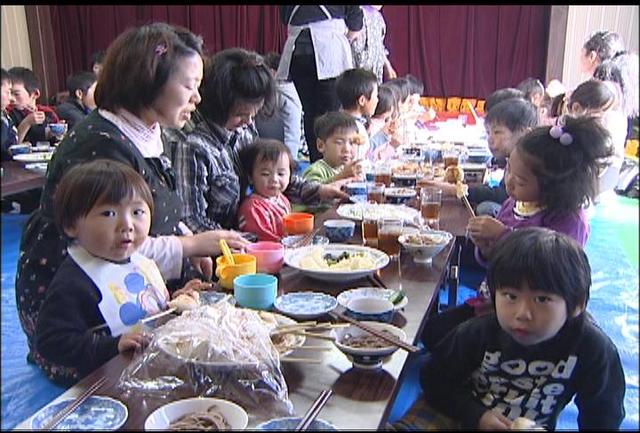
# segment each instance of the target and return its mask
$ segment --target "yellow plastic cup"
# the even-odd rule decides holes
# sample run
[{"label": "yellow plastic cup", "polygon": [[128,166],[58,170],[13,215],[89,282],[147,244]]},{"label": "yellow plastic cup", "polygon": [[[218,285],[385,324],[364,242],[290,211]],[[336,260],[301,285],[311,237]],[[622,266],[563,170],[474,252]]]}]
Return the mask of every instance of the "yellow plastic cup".
[{"label": "yellow plastic cup", "polygon": [[230,290],[233,289],[233,281],[238,275],[255,274],[256,272],[256,258],[254,255],[246,254],[232,254],[235,264],[236,265],[229,264],[223,255],[216,258],[216,271],[215,273],[219,280],[220,285],[225,288]]}]

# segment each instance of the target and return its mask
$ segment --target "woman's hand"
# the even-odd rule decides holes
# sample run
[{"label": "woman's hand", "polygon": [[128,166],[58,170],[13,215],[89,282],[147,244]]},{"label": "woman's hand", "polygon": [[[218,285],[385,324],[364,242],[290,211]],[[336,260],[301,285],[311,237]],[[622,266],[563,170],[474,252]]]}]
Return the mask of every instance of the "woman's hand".
[{"label": "woman's hand", "polygon": [[130,350],[139,350],[143,348],[146,344],[147,339],[142,332],[133,332],[122,334],[118,342],[117,348],[119,353],[123,353]]},{"label": "woman's hand", "polygon": [[329,185],[321,185],[318,192],[319,196],[322,201],[328,201],[333,199],[348,200],[350,195],[333,186]]},{"label": "woman's hand", "polygon": [[478,430],[509,430],[511,426],[511,421],[506,417],[496,412],[489,410],[487,410],[481,417],[478,423]]},{"label": "woman's hand", "polygon": [[489,216],[480,216],[476,217],[473,217],[468,220],[467,231],[476,245],[489,241],[494,242],[498,240],[499,238],[507,228],[501,221]]},{"label": "woman's hand", "polygon": [[213,259],[207,256],[205,257],[190,257],[189,260],[195,270],[199,271],[206,279],[210,280],[213,275]]},{"label": "woman's hand", "polygon": [[432,187],[436,187],[442,190],[442,194],[445,196],[456,196],[456,185],[447,182],[435,180],[421,180],[419,184]]}]

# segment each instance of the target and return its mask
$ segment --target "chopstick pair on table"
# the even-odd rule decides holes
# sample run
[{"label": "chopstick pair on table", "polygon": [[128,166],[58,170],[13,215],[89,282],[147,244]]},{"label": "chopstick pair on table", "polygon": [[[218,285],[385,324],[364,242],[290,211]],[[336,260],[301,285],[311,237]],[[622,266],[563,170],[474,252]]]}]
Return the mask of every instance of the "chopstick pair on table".
[{"label": "chopstick pair on table", "polygon": [[67,406],[62,410],[52,417],[46,425],[41,429],[49,431],[52,430],[69,415],[74,411],[85,401],[107,382],[107,378],[103,376],[95,382]]},{"label": "chopstick pair on table", "polygon": [[295,428],[294,431],[304,431],[308,429],[312,422],[316,419],[320,412],[327,402],[333,393],[332,389],[327,389],[322,391],[302,418],[301,420]]}]

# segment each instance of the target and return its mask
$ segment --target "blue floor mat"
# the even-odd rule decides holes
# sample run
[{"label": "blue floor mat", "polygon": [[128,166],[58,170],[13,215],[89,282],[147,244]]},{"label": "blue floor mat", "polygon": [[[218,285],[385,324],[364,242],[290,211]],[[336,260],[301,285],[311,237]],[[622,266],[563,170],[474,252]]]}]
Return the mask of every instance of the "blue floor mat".
[{"label": "blue floor mat", "polygon": [[16,310],[15,289],[15,271],[19,251],[19,244],[23,226],[27,219],[27,215],[12,215],[2,214],[2,289],[1,319],[2,333],[1,408],[2,412],[1,423],[2,430],[11,429],[62,393],[65,389],[52,383],[37,366],[27,363],[26,356],[28,351],[26,337],[21,328]]}]

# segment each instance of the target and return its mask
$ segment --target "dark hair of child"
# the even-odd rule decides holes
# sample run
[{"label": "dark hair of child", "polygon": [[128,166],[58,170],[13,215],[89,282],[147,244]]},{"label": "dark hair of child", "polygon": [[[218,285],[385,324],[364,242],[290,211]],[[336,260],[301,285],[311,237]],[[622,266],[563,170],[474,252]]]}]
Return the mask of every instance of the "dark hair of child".
[{"label": "dark hair of child", "polygon": [[584,43],[583,47],[587,54],[593,51],[597,54],[597,58],[601,62],[612,58],[625,50],[623,41],[619,34],[611,31],[598,31],[591,35],[588,40]]},{"label": "dark hair of child", "polygon": [[492,107],[487,113],[485,121],[485,125],[503,125],[512,132],[518,132],[528,128],[535,128],[538,124],[538,113],[536,108],[530,101],[520,98],[510,98],[503,101]]},{"label": "dark hair of child", "polygon": [[0,79],[1,82],[9,81],[10,83],[12,80],[11,74],[6,70],[3,68],[1,68]]},{"label": "dark hair of child", "polygon": [[354,117],[349,114],[344,112],[335,111],[333,112],[328,112],[317,118],[314,123],[314,131],[318,139],[326,140],[335,133],[340,130],[346,132],[359,131]]},{"label": "dark hair of child", "polygon": [[277,71],[280,62],[281,56],[279,53],[275,52],[269,52],[263,56],[264,58],[265,64],[271,69]]},{"label": "dark hair of child", "polygon": [[495,292],[503,286],[519,290],[526,284],[529,290],[539,290],[560,296],[566,301],[567,316],[572,317],[576,308],[587,306],[591,281],[591,269],[586,253],[576,241],[563,233],[540,227],[530,227],[514,231],[497,243],[488,267],[487,280],[492,299],[496,302]]},{"label": "dark hair of child", "polygon": [[397,100],[398,104],[406,102],[407,98],[411,95],[410,86],[409,82],[406,77],[400,77],[390,80],[385,83],[396,88],[398,92],[398,96]]},{"label": "dark hair of child", "polygon": [[371,71],[361,68],[355,68],[344,71],[338,78],[336,82],[336,93],[341,104],[344,109],[351,109],[356,108],[358,104],[358,99],[364,95],[367,99],[371,98],[372,93],[378,84],[376,75]]},{"label": "dark hair of child", "polygon": [[130,166],[116,161],[105,159],[97,159],[90,162],[77,164],[67,171],[58,184],[53,198],[54,214],[54,220],[61,234],[67,228],[72,227],[78,219],[87,216],[96,205],[105,204],[118,204],[124,199],[137,195],[145,201],[153,214],[154,203],[152,194],[144,178]]},{"label": "dark hair of child", "polygon": [[639,112],[640,106],[638,91],[639,60],[637,54],[633,53],[622,52],[610,59],[604,61],[599,64],[594,71],[593,78],[603,81],[608,81],[616,83],[619,86],[622,97],[621,105],[624,112],[630,118],[637,117]]},{"label": "dark hair of child", "polygon": [[525,96],[523,92],[515,88],[503,88],[497,90],[492,93],[486,98],[485,107],[485,112],[487,112],[494,106],[503,101],[507,99],[514,98],[518,98],[525,99]]},{"label": "dark hair of child", "polygon": [[605,111],[615,104],[615,93],[602,81],[591,79],[580,84],[571,94],[569,101],[569,107],[572,108],[574,103],[578,103],[583,109],[600,110]]},{"label": "dark hair of child", "polygon": [[393,110],[396,108],[395,96],[392,90],[388,86],[380,85],[378,93],[378,103],[374,112],[374,116],[378,116]]},{"label": "dark hair of child", "polygon": [[14,67],[8,70],[11,77],[13,84],[23,84],[26,91],[31,94],[37,90],[41,90],[41,84],[40,80],[34,72],[30,69],[23,67]]},{"label": "dark hair of child", "polygon": [[76,90],[81,90],[84,95],[97,79],[96,75],[92,72],[83,71],[76,74],[69,76],[66,83],[67,87],[70,97],[75,98]]},{"label": "dark hair of child", "polygon": [[409,84],[410,90],[410,94],[417,94],[422,95],[424,91],[424,86],[423,82],[413,75],[408,73],[405,77],[407,80]]},{"label": "dark hair of child", "polygon": [[240,150],[239,157],[243,166],[245,175],[242,181],[241,189],[242,197],[244,197],[252,175],[255,165],[260,162],[277,162],[281,155],[286,154],[289,160],[289,165],[291,176],[295,173],[297,165],[288,147],[283,142],[273,139],[258,138],[249,145]]},{"label": "dark hair of child", "polygon": [[540,80],[536,78],[529,77],[521,82],[517,85],[517,89],[523,92],[524,96],[527,100],[532,100],[533,95],[542,95],[546,92],[544,86]]},{"label": "dark hair of child", "polygon": [[94,52],[91,57],[91,66],[95,65],[96,64],[101,65],[104,61],[104,59],[106,55],[106,51],[104,50],[101,50]]},{"label": "dark hair of child", "polygon": [[574,212],[584,205],[592,203],[597,193],[598,175],[606,165],[605,158],[611,156],[610,135],[594,118],[588,117],[575,118],[564,116],[559,119],[563,133],[570,135],[572,141],[568,144],[562,144],[560,140],[549,135],[551,127],[538,127],[528,133],[520,139],[516,146],[536,177],[540,191],[540,203],[546,206],[549,214],[568,212]]}]

